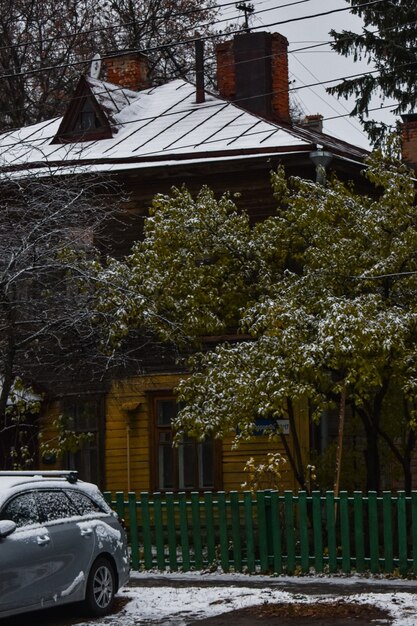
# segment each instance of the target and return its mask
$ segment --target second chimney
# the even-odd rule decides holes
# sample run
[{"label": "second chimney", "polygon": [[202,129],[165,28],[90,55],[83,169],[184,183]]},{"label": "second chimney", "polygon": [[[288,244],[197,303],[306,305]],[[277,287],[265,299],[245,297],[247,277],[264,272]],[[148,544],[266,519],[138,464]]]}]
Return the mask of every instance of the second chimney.
[{"label": "second chimney", "polygon": [[119,54],[105,59],[106,79],[109,82],[134,91],[138,91],[150,87],[150,83],[148,75],[148,60],[145,54],[139,53],[130,53],[124,54]]},{"label": "second chimney", "polygon": [[258,32],[260,33],[248,33],[236,35],[232,40],[217,45],[217,79],[219,92],[222,97],[236,102],[239,106],[268,119],[290,123],[288,80],[288,42],[285,37],[277,33]]},{"label": "second chimney", "polygon": [[405,163],[417,170],[417,113],[413,113],[411,114],[405,114],[401,115],[403,122],[401,129],[402,157]]}]

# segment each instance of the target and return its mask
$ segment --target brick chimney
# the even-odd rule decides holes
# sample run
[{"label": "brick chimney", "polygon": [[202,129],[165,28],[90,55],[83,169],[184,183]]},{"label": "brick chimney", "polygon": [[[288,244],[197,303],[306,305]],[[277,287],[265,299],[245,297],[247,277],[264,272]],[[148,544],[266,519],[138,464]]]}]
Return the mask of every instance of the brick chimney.
[{"label": "brick chimney", "polygon": [[401,129],[402,153],[403,162],[417,170],[417,113],[412,113],[410,114],[404,114],[401,116],[403,121]]},{"label": "brick chimney", "polygon": [[298,123],[301,127],[312,130],[322,133],[323,131],[323,115],[319,114],[311,114],[307,115]]},{"label": "brick chimney", "polygon": [[290,123],[288,83],[288,42],[285,37],[277,33],[258,32],[238,34],[231,40],[217,45],[217,81],[220,95],[226,99],[236,102],[239,106],[268,119]]},{"label": "brick chimney", "polygon": [[141,53],[135,52],[131,53],[115,55],[105,59],[105,67],[106,81],[134,91],[138,91],[150,87],[150,83],[148,75],[148,61],[147,56]]}]

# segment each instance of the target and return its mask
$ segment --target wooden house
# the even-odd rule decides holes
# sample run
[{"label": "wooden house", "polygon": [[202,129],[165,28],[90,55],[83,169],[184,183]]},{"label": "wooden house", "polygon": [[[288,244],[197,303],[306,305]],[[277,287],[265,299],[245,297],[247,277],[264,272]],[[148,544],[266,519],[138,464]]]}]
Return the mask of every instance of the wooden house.
[{"label": "wooden house", "polygon": [[[205,183],[219,194],[225,191],[239,192],[239,203],[247,209],[254,220],[260,220],[273,210],[274,202],[270,186],[270,172],[280,164],[290,173],[316,180],[318,161],[342,178],[352,180],[359,186],[364,185],[360,173],[367,153],[362,149],[323,133],[321,116],[311,116],[296,126],[291,120],[289,101],[287,41],[282,35],[265,33],[242,33],[217,47],[219,96],[205,91],[201,81],[201,70],[196,86],[180,79],[158,86],[149,85],[145,56],[134,53],[121,54],[104,60],[105,80],[83,75],[63,117],[7,133],[0,137],[1,168],[5,171],[17,171],[27,176],[54,168],[62,174],[76,172],[84,177],[96,172],[111,173],[123,186],[128,195],[119,232],[113,232],[113,253],[121,255],[128,251],[133,241],[141,236],[143,220],[154,194],[185,184],[195,192]],[[249,456],[260,457],[273,447],[260,435],[237,450],[230,450],[230,441],[209,441],[200,443],[187,437],[179,448],[172,448],[171,420],[177,409],[174,390],[184,371],[178,371],[172,360],[161,355],[147,354],[140,372],[104,384],[88,381],[67,381],[63,389],[50,389],[43,429],[48,433],[53,417],[65,413],[76,432],[90,432],[93,436],[83,448],[62,461],[45,458],[43,463],[61,463],[79,469],[83,478],[93,480],[108,489],[141,491],[239,489],[245,477],[242,469]],[[298,415],[303,452],[309,454],[310,434],[301,406]],[[294,478],[288,473],[284,487],[295,488]],[[290,447],[292,434],[287,434]]]}]

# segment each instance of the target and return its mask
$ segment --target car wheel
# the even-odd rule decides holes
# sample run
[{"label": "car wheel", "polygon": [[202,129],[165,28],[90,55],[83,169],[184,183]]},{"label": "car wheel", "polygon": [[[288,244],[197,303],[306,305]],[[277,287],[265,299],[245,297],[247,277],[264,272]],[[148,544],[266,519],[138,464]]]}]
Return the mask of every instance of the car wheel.
[{"label": "car wheel", "polygon": [[87,584],[85,602],[86,608],[91,615],[100,616],[107,614],[113,606],[115,593],[115,579],[114,570],[108,559],[101,557],[95,561],[90,571]]}]

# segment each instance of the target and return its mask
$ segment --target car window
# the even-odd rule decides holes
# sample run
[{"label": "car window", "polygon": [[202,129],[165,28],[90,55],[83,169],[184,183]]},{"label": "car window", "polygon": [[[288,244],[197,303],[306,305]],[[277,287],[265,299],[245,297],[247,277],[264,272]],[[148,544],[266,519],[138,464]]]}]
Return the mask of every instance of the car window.
[{"label": "car window", "polygon": [[38,492],[37,493],[37,498],[41,513],[43,522],[47,522],[71,517],[79,515],[78,511],[74,505],[66,495],[64,491],[56,490],[43,490]]},{"label": "car window", "polygon": [[14,521],[18,527],[26,526],[31,524],[35,524],[40,522],[34,494],[28,492],[16,496],[5,505],[1,513],[0,518]]},{"label": "car window", "polygon": [[68,491],[67,493],[69,497],[75,505],[81,515],[86,515],[90,513],[103,512],[103,510],[98,503],[94,502],[93,500],[83,493],[75,491]]}]

